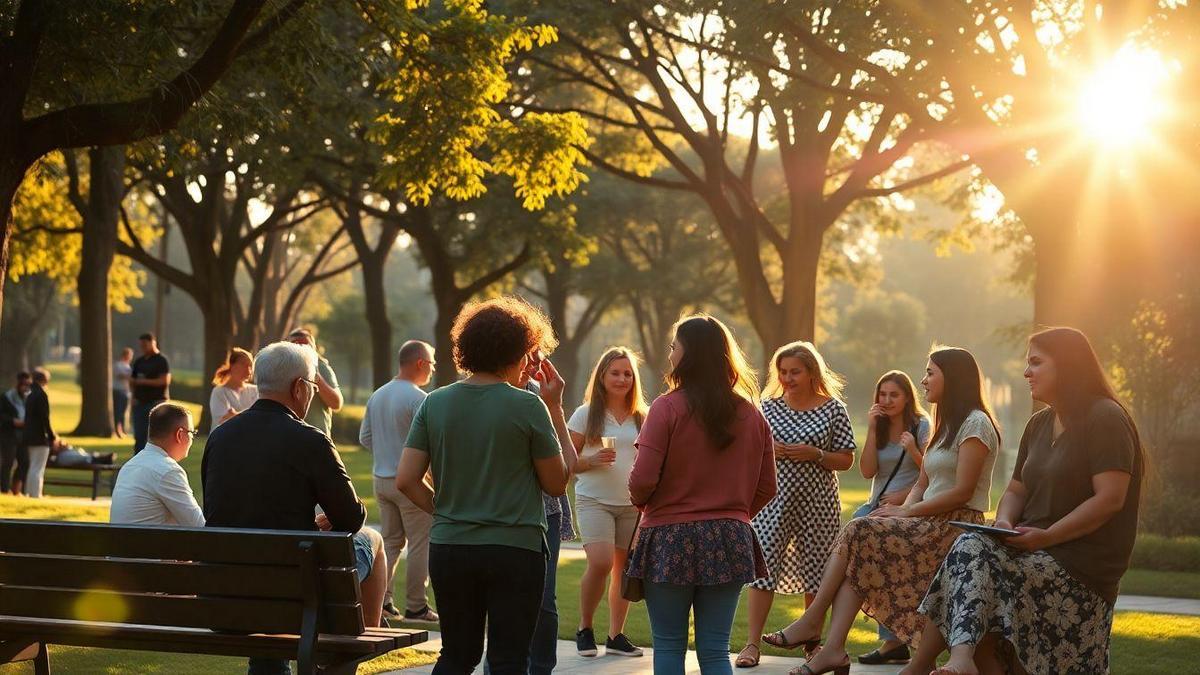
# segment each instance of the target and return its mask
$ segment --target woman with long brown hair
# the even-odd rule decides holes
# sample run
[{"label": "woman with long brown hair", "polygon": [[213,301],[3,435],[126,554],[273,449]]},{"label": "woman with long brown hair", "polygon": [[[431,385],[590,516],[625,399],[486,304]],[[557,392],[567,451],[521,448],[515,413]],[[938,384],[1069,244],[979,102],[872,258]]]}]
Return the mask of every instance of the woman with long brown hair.
[{"label": "woman with long brown hair", "polygon": [[253,377],[253,355],[241,348],[233,348],[229,352],[225,361],[217,370],[212,381],[214,387],[210,396],[210,409],[212,420],[210,431],[234,416],[250,407],[259,398],[257,386],[249,382]]},{"label": "woman with long brown hair", "polygon": [[675,327],[669,358],[672,368],[666,379],[671,391],[653,401],[637,440],[638,454],[628,483],[632,500],[643,512],[640,532],[628,565],[628,576],[643,580],[654,645],[654,672],[659,675],[682,675],[689,638],[689,617],[694,611],[696,651],[702,673],[731,673],[728,649],[731,628],[742,586],[765,575],[765,563],[749,520],[776,495],[776,475],[770,428],[755,404],[757,388],[755,377],[728,329],[714,317],[702,315],[682,319]]},{"label": "woman with long brown hair", "polygon": [[[884,374],[877,382],[873,404],[868,413],[869,427],[859,465],[862,476],[873,481],[869,499],[856,510],[852,517],[864,517],[883,505],[902,505],[919,476],[932,426],[917,396],[912,381],[905,372],[894,370]],[[909,648],[881,623],[877,632],[883,643],[874,651],[858,656],[859,662],[865,664],[904,663],[909,660]]]},{"label": "woman with long brown hair", "polygon": [[839,535],[815,600],[797,621],[763,639],[775,647],[793,648],[818,644],[824,614],[832,609],[825,645],[792,673],[796,675],[847,674],[851,671],[845,641],[859,610],[875,618],[908,644],[918,643],[923,622],[916,609],[938,565],[961,531],[948,522],[961,521],[980,524],[989,506],[991,475],[1000,445],[999,433],[984,397],[983,378],[974,356],[962,349],[944,346],[931,352],[922,384],[928,400],[936,407],[933,440],[924,458],[921,474],[903,504],[882,506],[869,517],[851,520]]},{"label": "woman with long brown hair", "polygon": [[1128,568],[1136,535],[1145,460],[1136,425],[1114,393],[1087,337],[1073,328],[1051,328],[1030,337],[1025,375],[1033,398],[1049,406],[1033,415],[1024,431],[1012,478],[998,506],[995,526],[1019,531],[1019,535],[1000,538],[971,532],[958,538],[936,575],[920,608],[929,620],[919,649],[906,672],[926,674],[934,667],[937,655],[950,645],[950,661],[936,672],[964,674],[1021,671],[1031,673],[1108,673],[1109,639],[1119,580]]},{"label": "woman with long brown hair", "polygon": [[593,371],[583,405],[579,406],[568,421],[570,435],[579,456],[576,467],[576,512],[587,561],[580,587],[580,625],[576,635],[577,651],[582,656],[596,656],[598,652],[593,626],[594,614],[604,594],[606,581],[611,577],[608,595],[610,615],[605,654],[641,657],[642,653],[622,632],[630,603],[621,596],[621,577],[639,514],[630,499],[628,483],[636,455],[635,443],[646,412],[638,371],[638,358],[631,349],[611,346],[600,358]]},{"label": "woman with long brown hair", "polygon": [[757,667],[761,654],[759,642],[775,593],[803,594],[807,605],[811,603],[820,584],[822,572],[840,528],[841,506],[837,473],[852,467],[856,445],[847,408],[841,400],[843,379],[829,367],[814,345],[807,342],[794,342],[778,348],[770,363],[770,374],[760,407],[771,428],[778,481],[778,494],[751,522],[764,552],[768,574],[751,583],[748,598],[749,641],[736,658],[737,667]]}]

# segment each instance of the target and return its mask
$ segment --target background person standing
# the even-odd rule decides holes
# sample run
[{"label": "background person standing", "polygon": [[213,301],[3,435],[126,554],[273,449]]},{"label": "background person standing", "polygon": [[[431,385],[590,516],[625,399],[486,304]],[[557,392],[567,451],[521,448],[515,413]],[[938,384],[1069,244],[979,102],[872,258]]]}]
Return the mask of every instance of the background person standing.
[{"label": "background person standing", "polygon": [[331,437],[332,413],[341,409],[344,401],[336,375],[329,363],[319,352],[316,339],[311,330],[304,328],[296,328],[288,335],[288,340],[294,344],[307,345],[317,353],[318,359],[316,379],[317,392],[303,421],[323,431],[326,435]]},{"label": "background person standing", "polygon": [[49,372],[40,367],[33,370],[33,382],[31,391],[25,401],[24,442],[29,452],[29,466],[24,489],[26,495],[37,498],[41,497],[45,470],[52,446],[56,445],[57,437],[51,426],[49,401],[45,389],[50,379]]},{"label": "background person standing", "polygon": [[117,438],[124,438],[126,434],[125,429],[125,423],[128,411],[130,396],[130,381],[132,373],[131,364],[133,356],[133,350],[127,347],[122,349],[119,358],[114,362],[112,374],[114,423],[114,433]]},{"label": "background person standing", "polygon": [[395,474],[413,419],[427,395],[421,388],[429,384],[436,367],[433,347],[425,342],[411,340],[402,345],[398,353],[399,369],[397,376],[372,394],[368,401],[359,434],[360,445],[373,453],[373,483],[379,509],[388,567],[388,579],[382,611],[389,616],[398,618],[402,615],[393,602],[394,573],[401,553],[407,542],[405,609],[403,615],[405,620],[436,622],[440,619],[427,603],[429,541],[433,518],[414,504],[396,488]]},{"label": "background person standing", "polygon": [[146,445],[150,411],[159,403],[168,399],[171,376],[169,362],[159,350],[154,333],[144,333],[139,338],[139,343],[142,353],[131,365],[131,376],[132,400],[131,421],[134,431],[134,454],[138,452]]}]

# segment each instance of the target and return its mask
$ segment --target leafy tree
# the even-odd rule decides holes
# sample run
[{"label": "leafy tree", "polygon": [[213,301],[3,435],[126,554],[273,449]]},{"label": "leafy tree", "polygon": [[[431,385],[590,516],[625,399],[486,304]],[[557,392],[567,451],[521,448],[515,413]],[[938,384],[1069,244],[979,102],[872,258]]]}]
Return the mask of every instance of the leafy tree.
[{"label": "leafy tree", "polygon": [[[613,174],[658,188],[692,192],[704,200],[732,256],[745,311],[767,351],[791,339],[814,337],[817,281],[826,235],[840,226],[860,224],[866,218],[848,218],[861,209],[875,216],[891,196],[939,180],[968,166],[951,151],[913,153],[935,141],[922,119],[868,90],[854,68],[826,53],[825,40],[836,39],[852,52],[868,50],[880,37],[872,2],[737,2],[685,1],[664,3],[619,0],[607,3],[581,2],[525,3],[534,17],[558,24],[562,45],[531,56],[532,82],[512,104],[528,110],[577,110],[598,125],[596,151],[586,153],[590,161]],[[764,167],[763,141],[776,143],[782,180],[777,191],[763,191],[755,179]],[[907,83],[922,88],[937,86],[924,72],[906,71]],[[650,175],[658,163],[670,165],[677,178]],[[738,133],[748,135],[748,145],[736,141]]]}]

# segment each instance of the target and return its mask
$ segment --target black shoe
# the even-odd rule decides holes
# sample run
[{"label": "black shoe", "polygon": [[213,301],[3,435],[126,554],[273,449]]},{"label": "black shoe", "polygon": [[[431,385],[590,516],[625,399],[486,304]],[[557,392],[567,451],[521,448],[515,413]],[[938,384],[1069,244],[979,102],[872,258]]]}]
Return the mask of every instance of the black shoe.
[{"label": "black shoe", "polygon": [[578,631],[576,635],[576,641],[577,651],[580,656],[589,657],[594,657],[598,655],[598,650],[593,629],[591,628],[585,628]]},{"label": "black shoe", "polygon": [[911,659],[908,647],[904,645],[900,645],[886,652],[882,652],[878,649],[866,654],[861,655],[857,657],[858,663],[866,665],[895,664],[907,664]]},{"label": "black shoe", "polygon": [[639,657],[643,656],[643,650],[635,645],[622,633],[614,637],[608,637],[606,641],[606,654],[613,654],[631,657]]},{"label": "black shoe", "polygon": [[389,602],[383,605],[382,609],[384,616],[391,618],[400,618],[401,612],[393,605],[395,604]]}]

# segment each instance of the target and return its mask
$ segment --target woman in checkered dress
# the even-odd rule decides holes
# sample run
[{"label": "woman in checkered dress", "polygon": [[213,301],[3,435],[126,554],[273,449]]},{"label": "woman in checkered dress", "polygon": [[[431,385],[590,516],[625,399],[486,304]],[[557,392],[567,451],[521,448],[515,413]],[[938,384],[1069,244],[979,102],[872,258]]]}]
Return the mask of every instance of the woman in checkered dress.
[{"label": "woman in checkered dress", "polygon": [[794,342],[779,349],[772,358],[770,379],[763,395],[762,410],[772,430],[778,476],[778,495],[751,522],[763,550],[770,575],[752,582],[749,594],[748,629],[749,641],[739,654],[736,663],[740,668],[758,665],[762,632],[776,592],[805,595],[807,605],[818,589],[825,564],[839,531],[841,507],[837,472],[849,469],[853,465],[855,443],[848,413],[840,398],[844,384],[840,376],[830,370],[816,348],[808,342]]}]

